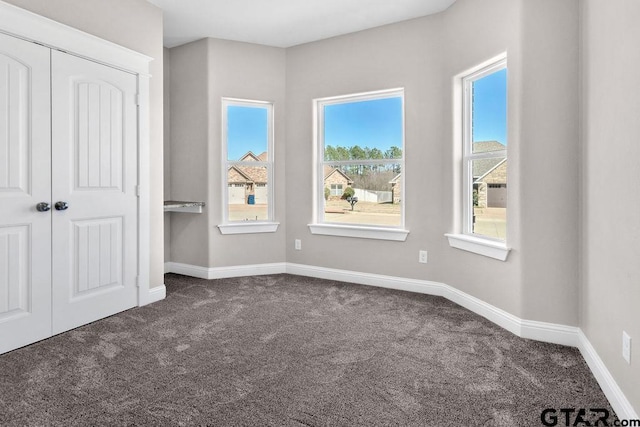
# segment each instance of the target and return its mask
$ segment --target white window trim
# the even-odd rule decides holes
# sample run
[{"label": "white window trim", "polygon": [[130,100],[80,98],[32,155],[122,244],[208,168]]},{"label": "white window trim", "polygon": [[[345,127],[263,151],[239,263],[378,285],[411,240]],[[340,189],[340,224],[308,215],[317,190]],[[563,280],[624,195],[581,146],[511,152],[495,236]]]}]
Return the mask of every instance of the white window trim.
[{"label": "white window trim", "polygon": [[[268,233],[277,231],[280,222],[274,221],[275,210],[274,191],[275,185],[274,174],[274,102],[223,97],[222,102],[222,178],[222,213],[223,223],[218,225],[221,234],[235,234]],[[267,189],[268,205],[267,209],[268,221],[230,221],[228,215],[228,190],[229,186],[228,179],[228,168],[234,165],[242,164],[242,162],[228,160],[227,141],[227,106],[263,107],[267,109],[268,130],[267,157],[267,162],[252,162],[252,166],[267,166]]]},{"label": "white window trim", "polygon": [[335,223],[324,223],[320,224],[308,224],[311,234],[346,237],[384,240],[397,241],[405,241],[409,233],[408,230],[397,228],[390,228],[374,226],[358,226]]},{"label": "white window trim", "polygon": [[[348,102],[362,101],[401,96],[402,120],[403,124],[402,141],[402,159],[386,160],[382,163],[389,163],[400,164],[402,173],[405,174],[405,160],[406,152],[404,123],[405,119],[404,102],[404,87],[338,96],[313,99],[313,124],[314,146],[313,171],[314,178],[313,193],[313,222],[307,226],[312,234],[347,237],[399,241],[405,241],[409,231],[404,228],[405,216],[404,193],[401,199],[401,225],[396,227],[389,227],[366,224],[361,225],[324,222],[324,145],[321,143],[324,139],[322,123],[324,123],[324,111],[323,106]],[[362,163],[381,164],[376,160],[361,160]],[[360,162],[355,160],[342,162],[350,164]]]},{"label": "white window trim", "polygon": [[461,125],[462,131],[459,137],[462,148],[460,159],[462,180],[461,187],[462,204],[461,227],[460,233],[451,233],[445,234],[451,247],[467,251],[503,261],[507,259],[510,250],[506,240],[497,239],[473,233],[473,212],[472,200],[473,185],[471,181],[472,175],[472,160],[476,160],[488,158],[507,158],[507,150],[483,153],[472,153],[472,124],[470,92],[471,85],[474,81],[507,67],[507,54],[503,53],[464,73],[456,79],[460,89],[462,105],[459,110],[462,116]]},{"label": "white window trim", "polygon": [[280,223],[278,222],[257,222],[234,222],[227,224],[222,224],[218,225],[221,234],[225,235],[240,234],[267,233],[271,233],[276,232]]},{"label": "white window trim", "polygon": [[459,234],[445,234],[451,247],[463,250],[488,257],[502,261],[506,261],[511,248],[507,247],[506,243],[500,241],[496,241],[475,235]]}]

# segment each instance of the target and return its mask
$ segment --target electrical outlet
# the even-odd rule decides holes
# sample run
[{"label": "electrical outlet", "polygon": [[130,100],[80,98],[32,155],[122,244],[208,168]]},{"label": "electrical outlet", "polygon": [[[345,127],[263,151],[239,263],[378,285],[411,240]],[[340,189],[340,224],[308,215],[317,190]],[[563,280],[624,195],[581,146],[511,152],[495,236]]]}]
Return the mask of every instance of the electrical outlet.
[{"label": "electrical outlet", "polygon": [[295,250],[301,250],[301,240],[299,239],[295,239],[294,243],[295,247]]},{"label": "electrical outlet", "polygon": [[631,362],[631,337],[624,331],[623,330],[622,337],[622,355],[625,360],[629,365]]},{"label": "electrical outlet", "polygon": [[419,253],[419,263],[424,263],[426,264],[428,260],[428,255],[427,251],[423,250],[420,250]]}]

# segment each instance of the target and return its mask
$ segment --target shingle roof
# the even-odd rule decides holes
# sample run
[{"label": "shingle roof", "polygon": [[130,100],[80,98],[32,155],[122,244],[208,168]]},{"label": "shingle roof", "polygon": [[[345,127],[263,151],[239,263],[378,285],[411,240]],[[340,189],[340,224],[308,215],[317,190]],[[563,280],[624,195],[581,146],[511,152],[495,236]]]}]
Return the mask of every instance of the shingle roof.
[{"label": "shingle roof", "polygon": [[[502,162],[505,158],[494,158],[490,159],[480,159],[473,161],[473,178],[476,179],[483,176]],[[496,141],[479,141],[473,143],[473,153],[479,153],[506,150],[506,146]]]},{"label": "shingle roof", "polygon": [[336,172],[340,174],[345,177],[345,179],[349,182],[353,182],[353,181],[350,177],[345,174],[340,170],[331,166],[325,165],[324,168],[324,178],[325,180],[331,175]]},{"label": "shingle roof", "polygon": [[[234,170],[247,180],[242,182],[252,182],[258,184],[267,184],[268,176],[267,168],[263,166],[244,166],[236,165],[229,168],[228,174],[231,175],[232,170]],[[257,156],[250,151],[241,157],[240,161],[251,162],[253,161],[258,162],[267,160],[267,153],[265,152]],[[228,182],[237,182],[235,181],[231,181],[231,177]]]},{"label": "shingle roof", "polygon": [[495,151],[505,150],[506,146],[501,143],[497,141],[477,141],[473,143],[473,152],[476,153]]}]

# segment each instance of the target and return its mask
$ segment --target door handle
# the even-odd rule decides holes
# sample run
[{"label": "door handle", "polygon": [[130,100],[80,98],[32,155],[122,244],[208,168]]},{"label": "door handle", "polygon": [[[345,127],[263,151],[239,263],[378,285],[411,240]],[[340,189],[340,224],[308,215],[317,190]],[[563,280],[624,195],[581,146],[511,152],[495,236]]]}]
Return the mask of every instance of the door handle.
[{"label": "door handle", "polygon": [[46,212],[50,210],[51,208],[50,204],[45,202],[40,202],[42,203],[38,203],[36,206],[37,211],[42,212]]},{"label": "door handle", "polygon": [[61,201],[57,201],[54,206],[56,210],[61,211],[68,209],[69,206],[67,202]]}]

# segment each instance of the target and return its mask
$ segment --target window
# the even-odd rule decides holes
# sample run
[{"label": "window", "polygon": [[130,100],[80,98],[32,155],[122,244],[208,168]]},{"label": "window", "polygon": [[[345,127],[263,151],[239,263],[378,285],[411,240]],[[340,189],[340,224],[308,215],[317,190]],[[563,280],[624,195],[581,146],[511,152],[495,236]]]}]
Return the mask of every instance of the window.
[{"label": "window", "polygon": [[[277,224],[273,222],[274,215],[273,202],[273,104],[269,102],[222,98],[222,145],[223,187],[223,214],[224,224],[218,226],[223,234],[231,234],[253,232],[268,232],[277,230]],[[275,227],[264,227],[266,223],[275,224]]]},{"label": "window", "polygon": [[[453,246],[505,260],[508,253],[506,246],[507,206],[507,57],[503,55],[461,76],[462,102],[460,112],[462,116],[462,205],[462,235],[447,235]],[[455,246],[451,238],[480,244],[491,248],[490,255],[484,249]],[[499,249],[497,255],[493,249]]]},{"label": "window", "polygon": [[463,111],[463,170],[464,196],[463,233],[504,241],[506,237],[507,205],[507,115],[507,75],[506,60],[501,60],[465,77],[463,81],[464,90]]},{"label": "window", "polygon": [[[395,89],[367,93],[319,99],[314,100],[317,157],[316,190],[317,196],[315,226],[310,229],[314,233],[335,235],[336,227],[326,234],[321,226],[338,226],[343,230],[366,227],[373,233],[368,235],[356,232],[354,237],[389,238],[395,240],[405,240],[407,232],[402,229],[404,222],[402,188],[402,175],[404,171],[404,89]],[[376,229],[388,231],[374,236]],[[389,231],[402,231],[399,236]],[[352,235],[348,232],[337,235]]]},{"label": "window", "polygon": [[331,184],[330,195],[333,196],[342,196],[343,194],[343,184]]}]

